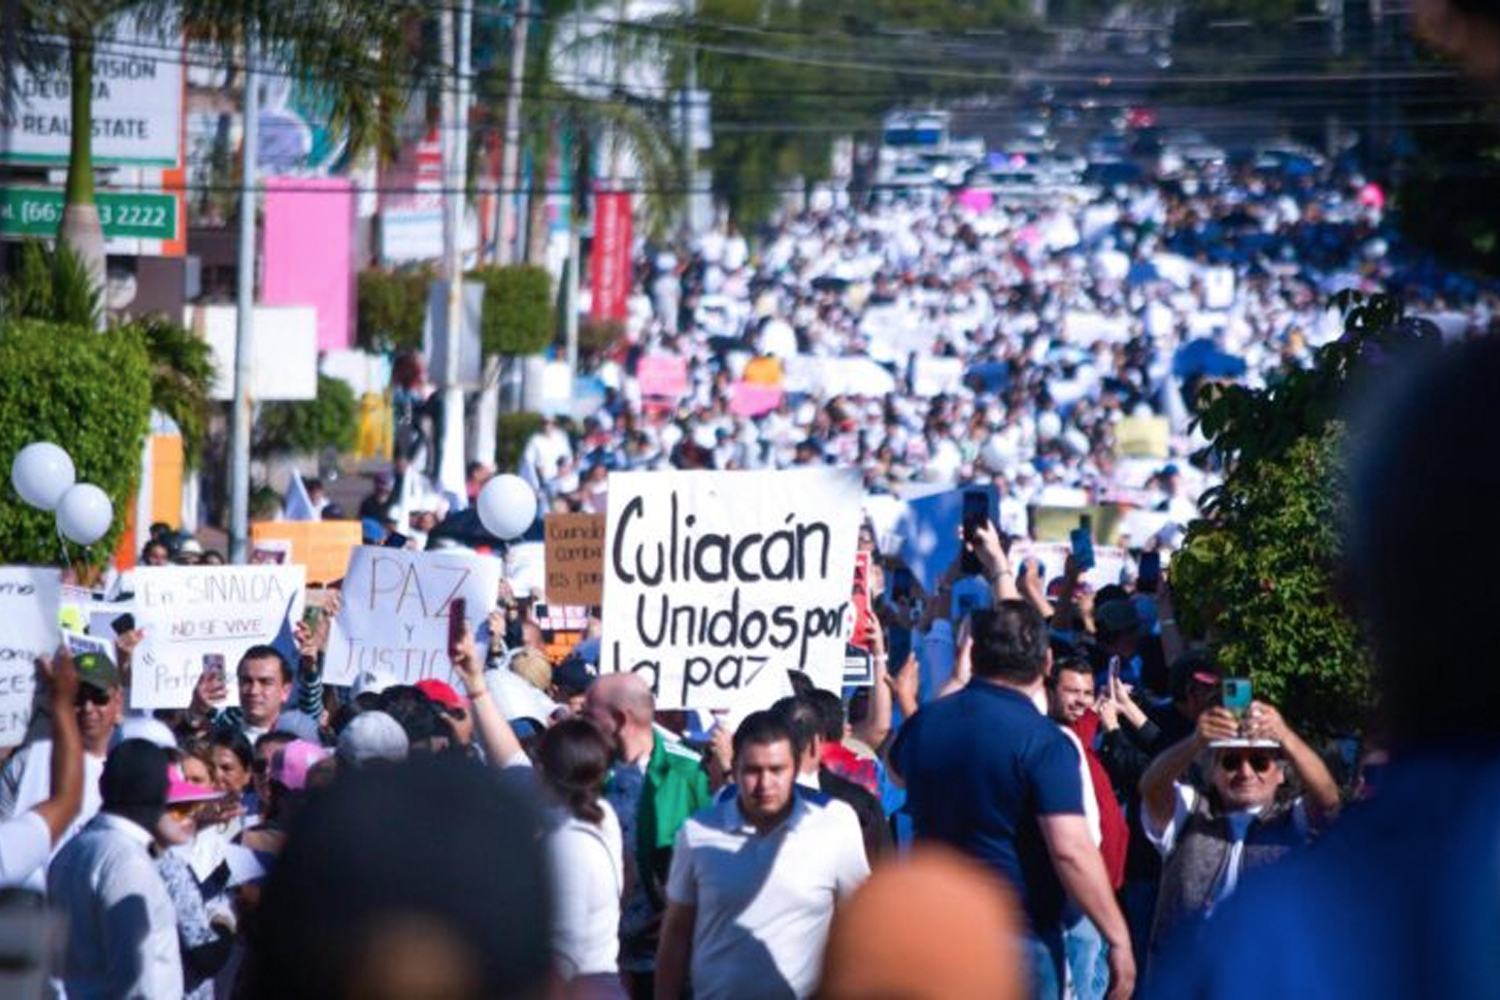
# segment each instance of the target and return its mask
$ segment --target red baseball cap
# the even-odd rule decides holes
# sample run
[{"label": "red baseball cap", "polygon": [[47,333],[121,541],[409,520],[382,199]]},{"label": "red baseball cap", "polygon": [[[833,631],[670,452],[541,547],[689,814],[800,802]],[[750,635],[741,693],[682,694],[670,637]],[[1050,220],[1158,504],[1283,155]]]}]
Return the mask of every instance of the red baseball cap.
[{"label": "red baseball cap", "polygon": [[425,679],[414,686],[436,704],[447,710],[455,710],[464,709],[467,705],[467,701],[456,692],[452,686],[443,681],[435,679]]}]

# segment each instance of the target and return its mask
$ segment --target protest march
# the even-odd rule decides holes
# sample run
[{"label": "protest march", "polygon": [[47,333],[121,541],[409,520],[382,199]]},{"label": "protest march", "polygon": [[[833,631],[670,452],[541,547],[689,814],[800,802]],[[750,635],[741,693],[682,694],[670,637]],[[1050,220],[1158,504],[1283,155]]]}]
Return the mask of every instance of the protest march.
[{"label": "protest march", "polygon": [[83,475],[95,462],[54,413],[10,452],[0,520],[43,526],[44,555],[0,562],[0,996],[715,999],[724,998],[1498,997],[1500,913],[1500,692],[1484,629],[1500,545],[1486,528],[1500,476],[1500,424],[1486,416],[1500,378],[1496,287],[1432,267],[1394,239],[1369,182],[1345,161],[1319,162],[1308,177],[1214,162],[1025,203],[958,193],[815,201],[748,236],[721,222],[683,239],[627,238],[620,337],[584,357],[575,395],[517,430],[509,468],[442,454],[441,397],[416,349],[391,357],[379,460],[302,454],[258,468],[277,483],[232,561],[210,516],[153,523]]}]

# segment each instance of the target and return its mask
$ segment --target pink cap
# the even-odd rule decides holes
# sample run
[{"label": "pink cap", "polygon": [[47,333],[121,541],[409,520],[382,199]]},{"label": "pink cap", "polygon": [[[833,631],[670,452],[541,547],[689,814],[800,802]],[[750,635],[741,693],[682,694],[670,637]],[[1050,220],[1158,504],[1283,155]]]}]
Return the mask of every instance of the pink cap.
[{"label": "pink cap", "polygon": [[308,772],[316,765],[330,756],[330,752],[312,742],[298,739],[276,750],[273,756],[269,778],[290,790],[298,791],[306,788]]},{"label": "pink cap", "polygon": [[174,764],[168,766],[168,788],[166,798],[167,804],[191,803],[216,800],[223,797],[224,792],[188,781],[179,765]]}]

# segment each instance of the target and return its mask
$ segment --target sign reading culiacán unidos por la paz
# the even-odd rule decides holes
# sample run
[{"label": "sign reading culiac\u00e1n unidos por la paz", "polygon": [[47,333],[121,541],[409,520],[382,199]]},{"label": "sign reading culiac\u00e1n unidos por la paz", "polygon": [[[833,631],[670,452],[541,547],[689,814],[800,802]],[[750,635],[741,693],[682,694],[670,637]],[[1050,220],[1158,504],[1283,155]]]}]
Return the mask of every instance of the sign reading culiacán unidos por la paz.
[{"label": "sign reading culiac\u00e1n unidos por la paz", "polygon": [[[181,35],[167,35],[128,16],[117,19],[96,36],[93,56],[92,153],[94,164],[173,167],[181,165],[185,57]],[[32,68],[16,68],[14,79],[15,104],[11,114],[0,110],[0,162],[60,166],[68,161],[72,125],[70,69],[66,39],[50,37],[37,39],[38,44],[55,47],[55,56]]]},{"label": "sign reading culiac\u00e1n unidos por la paz", "polygon": [[739,709],[769,707],[758,702],[784,691],[785,669],[802,669],[822,689],[838,691],[842,682],[862,489],[857,471],[823,468],[765,472],[656,472],[611,474],[606,529],[601,671],[635,671],[651,684],[661,708]]}]

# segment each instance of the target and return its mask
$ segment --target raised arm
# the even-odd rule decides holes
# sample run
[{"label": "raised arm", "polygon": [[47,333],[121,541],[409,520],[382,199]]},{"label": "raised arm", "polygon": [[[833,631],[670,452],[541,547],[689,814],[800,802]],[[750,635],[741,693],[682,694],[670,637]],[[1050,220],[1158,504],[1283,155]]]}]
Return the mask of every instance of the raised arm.
[{"label": "raised arm", "polygon": [[877,751],[889,735],[892,727],[892,689],[883,681],[889,674],[885,631],[878,618],[871,616],[870,652],[874,660],[875,680],[870,689],[869,710],[863,719],[853,727],[854,734],[868,746]]},{"label": "raised arm", "polygon": [[466,624],[461,641],[450,653],[454,670],[461,679],[470,700],[470,709],[474,716],[475,728],[493,766],[504,767],[524,757],[524,750],[510,725],[500,712],[492,697],[484,677],[484,664],[477,651],[472,634]]},{"label": "raised arm", "polygon": [[1341,804],[1338,785],[1320,755],[1289,726],[1275,707],[1267,703],[1256,701],[1250,706],[1247,722],[1247,731],[1250,738],[1275,740],[1280,743],[1284,754],[1302,782],[1305,792],[1304,800],[1310,822],[1315,828],[1322,829],[1336,818]]},{"label": "raised arm", "polygon": [[964,543],[975,554],[983,568],[984,575],[990,584],[995,604],[1008,600],[1023,600],[1022,596],[1016,585],[1015,575],[1008,556],[1005,552],[999,533],[993,524],[987,520],[976,528],[973,541]]},{"label": "raised arm", "polygon": [[1176,808],[1175,784],[1213,740],[1236,738],[1239,734],[1235,717],[1226,709],[1216,706],[1206,710],[1199,717],[1196,729],[1191,735],[1168,748],[1148,766],[1140,781],[1140,791],[1148,825],[1160,831],[1172,821]]},{"label": "raised arm", "polygon": [[77,816],[81,808],[84,783],[83,748],[76,713],[75,702],[79,686],[78,674],[70,651],[65,645],[60,648],[52,661],[38,660],[37,667],[40,675],[50,680],[50,697],[53,726],[50,797],[33,808],[47,825],[54,848]]}]

